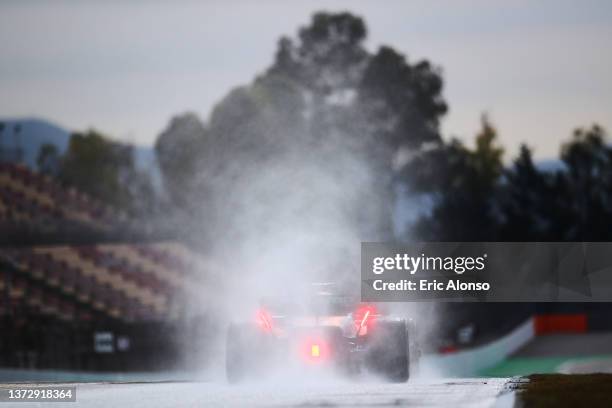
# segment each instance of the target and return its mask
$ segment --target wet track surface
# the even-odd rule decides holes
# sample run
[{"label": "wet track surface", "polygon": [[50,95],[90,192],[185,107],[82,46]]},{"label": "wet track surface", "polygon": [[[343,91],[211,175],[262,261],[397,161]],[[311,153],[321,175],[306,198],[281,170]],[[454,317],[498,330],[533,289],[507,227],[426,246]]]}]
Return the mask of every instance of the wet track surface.
[{"label": "wet track surface", "polygon": [[149,408],[178,406],[183,407],[221,406],[226,407],[340,407],[348,406],[369,407],[401,406],[430,407],[491,407],[495,405],[497,397],[503,389],[507,379],[459,379],[415,380],[405,384],[388,384],[341,382],[305,384],[298,385],[293,383],[286,384],[276,383],[236,386],[220,383],[167,383],[81,384],[77,385],[77,403],[53,403],[53,407],[129,407],[134,408],[145,407]]}]

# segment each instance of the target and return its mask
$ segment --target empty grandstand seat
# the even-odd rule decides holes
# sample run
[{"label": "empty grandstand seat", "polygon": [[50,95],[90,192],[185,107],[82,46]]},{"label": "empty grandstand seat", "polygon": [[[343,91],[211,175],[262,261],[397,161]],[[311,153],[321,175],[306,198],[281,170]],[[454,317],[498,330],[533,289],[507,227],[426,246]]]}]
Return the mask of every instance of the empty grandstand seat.
[{"label": "empty grandstand seat", "polygon": [[98,297],[97,303],[103,305],[102,309],[114,317],[119,317],[121,314],[121,295],[119,291],[113,290],[110,286],[107,285],[100,287],[96,290],[96,294],[93,296]]},{"label": "empty grandstand seat", "polygon": [[93,319],[93,315],[91,311],[85,308],[78,308],[76,311],[76,317],[78,320],[85,321],[90,321]]},{"label": "empty grandstand seat", "polygon": [[62,318],[67,319],[72,319],[74,316],[76,307],[75,306],[74,302],[71,301],[67,299],[62,299],[59,304],[59,313]]},{"label": "empty grandstand seat", "polygon": [[28,282],[25,278],[14,273],[11,273],[10,284],[10,288],[9,295],[11,299],[18,299],[23,298],[27,289]]},{"label": "empty grandstand seat", "polygon": [[77,278],[75,288],[75,292],[80,301],[88,302],[91,298],[92,289],[94,285],[94,281],[93,277],[83,274],[79,274]]},{"label": "empty grandstand seat", "polygon": [[34,277],[38,279],[43,279],[46,275],[46,269],[49,267],[50,261],[48,257],[44,255],[40,255],[35,253],[27,252],[22,255],[23,258],[28,267],[27,271]]},{"label": "empty grandstand seat", "polygon": [[63,290],[70,293],[74,292],[77,281],[78,272],[73,268],[64,263],[63,262],[63,266],[58,265],[60,277],[60,284]]},{"label": "empty grandstand seat", "polygon": [[47,290],[43,292],[43,300],[41,305],[41,309],[44,313],[55,314],[59,312],[60,297],[55,292]]},{"label": "empty grandstand seat", "polygon": [[54,263],[47,265],[45,269],[46,273],[46,275],[45,279],[48,284],[52,286],[59,286],[60,284],[60,268],[56,265],[58,264],[54,262]]},{"label": "empty grandstand seat", "polygon": [[91,300],[94,308],[101,310],[107,308],[108,297],[109,299],[108,292],[112,289],[107,285],[94,285],[92,288],[92,293]]},{"label": "empty grandstand seat", "polygon": [[43,300],[43,291],[42,287],[38,286],[32,286],[29,291],[28,296],[28,303],[32,305],[38,305],[42,304]]}]

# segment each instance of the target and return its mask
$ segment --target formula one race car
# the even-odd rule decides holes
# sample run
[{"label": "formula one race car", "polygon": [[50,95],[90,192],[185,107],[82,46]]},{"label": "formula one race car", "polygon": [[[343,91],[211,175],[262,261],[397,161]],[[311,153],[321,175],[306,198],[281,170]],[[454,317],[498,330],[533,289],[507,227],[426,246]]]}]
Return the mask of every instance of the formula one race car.
[{"label": "formula one race car", "polygon": [[328,369],[350,376],[365,372],[371,373],[391,382],[404,382],[408,380],[411,361],[414,365],[420,353],[414,339],[414,326],[411,320],[386,316],[373,304],[361,304],[343,296],[330,293],[328,285],[322,285],[307,305],[296,306],[294,302],[264,300],[250,321],[230,324],[226,340],[226,375],[230,383],[263,378],[267,375],[290,364],[296,365],[303,369]]}]

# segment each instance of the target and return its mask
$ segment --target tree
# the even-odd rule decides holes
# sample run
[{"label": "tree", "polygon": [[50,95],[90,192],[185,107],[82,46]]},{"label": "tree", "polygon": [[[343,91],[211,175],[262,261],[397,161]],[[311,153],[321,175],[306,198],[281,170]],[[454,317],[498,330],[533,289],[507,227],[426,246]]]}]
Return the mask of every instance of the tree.
[{"label": "tree", "polygon": [[567,220],[572,224],[567,237],[573,240],[604,240],[609,239],[612,222],[612,172],[612,149],[606,143],[606,135],[603,129],[597,125],[593,125],[590,129],[575,129],[572,140],[562,146],[561,157],[567,168],[566,178],[567,182],[565,197],[573,198],[566,201],[568,212],[572,215]]},{"label": "tree", "polygon": [[39,172],[50,175],[56,175],[59,169],[60,155],[56,145],[45,143],[40,147],[39,152],[37,158],[37,164]]},{"label": "tree", "polygon": [[134,185],[136,179],[141,179],[145,175],[138,174],[135,168],[131,146],[112,141],[94,130],[83,133],[72,133],[68,148],[60,161],[58,177],[61,181],[82,191],[106,203],[125,210],[133,210],[140,200],[150,200],[152,197],[144,197],[131,190]]},{"label": "tree", "polygon": [[562,240],[566,235],[567,222],[563,220],[568,216],[564,203],[565,177],[563,172],[552,173],[539,170],[533,162],[531,151],[526,145],[521,145],[519,156],[515,159],[512,167],[504,171],[504,179],[501,183],[499,194],[495,199],[501,216],[500,231],[500,240],[507,241],[553,241]]},{"label": "tree", "polygon": [[541,171],[534,166],[529,150],[524,146],[513,168],[506,172],[506,182],[502,193],[498,198],[504,221],[500,228],[503,240],[558,241],[608,240],[612,225],[608,222],[612,216],[612,150],[605,143],[605,131],[596,125],[589,129],[577,129],[571,140],[563,145],[560,154],[564,167],[555,171]]},{"label": "tree", "polygon": [[423,217],[416,224],[413,233],[422,239],[434,241],[482,241],[495,240],[498,233],[498,217],[495,200],[499,187],[499,181],[503,168],[503,149],[497,145],[496,130],[485,116],[482,120],[482,129],[476,137],[476,146],[473,151],[465,147],[462,143],[455,139],[438,149],[432,151],[407,166],[403,174],[413,180],[411,170],[419,167],[425,160],[435,164],[434,168],[429,168],[426,172],[416,174],[415,186],[427,186],[426,191],[434,196],[434,205],[430,214]]},{"label": "tree", "polygon": [[[442,81],[439,70],[426,61],[410,64],[403,55],[389,47],[382,47],[374,54],[365,48],[367,29],[362,19],[349,13],[316,13],[308,26],[300,28],[296,38],[280,39],[273,64],[250,84],[233,90],[215,107],[207,124],[194,125],[197,119],[182,119],[184,126],[178,126],[175,118],[158,139],[157,151],[167,185],[178,186],[173,194],[177,204],[192,215],[198,211],[209,227],[224,219],[223,235],[230,230],[239,214],[246,215],[245,202],[251,207],[267,203],[266,208],[276,208],[268,215],[269,223],[278,218],[279,200],[289,201],[291,197],[306,196],[289,204],[296,216],[307,218],[317,211],[338,212],[338,218],[345,218],[360,226],[357,235],[364,239],[391,239],[390,214],[394,199],[391,181],[397,166],[397,158],[403,150],[417,151],[429,144],[440,145],[439,119],[447,111],[442,96]],[[328,184],[337,184],[338,198],[329,193]],[[303,208],[303,202],[314,203],[311,208]],[[241,222],[252,226],[252,219]]]},{"label": "tree", "polygon": [[202,157],[204,144],[207,132],[203,124],[194,113],[186,113],[172,118],[168,126],[159,136],[155,145],[156,154],[162,171],[167,181],[165,187],[175,203],[184,208],[187,204],[186,199],[194,192],[189,192],[191,180],[196,171],[197,160]]},{"label": "tree", "polygon": [[406,167],[403,174],[412,184],[436,198],[432,213],[420,219],[415,228],[415,234],[422,239],[456,241],[472,240],[477,241],[497,240],[508,241],[572,241],[607,240],[610,236],[612,213],[612,149],[607,146],[605,132],[598,126],[576,130],[571,140],[563,145],[561,151],[562,169],[547,171],[538,169],[534,163],[529,148],[523,145],[511,168],[504,169],[502,163],[503,150],[496,145],[495,130],[485,118],[481,132],[477,137],[475,151],[470,151],[457,141],[452,141],[438,149],[417,158]]},{"label": "tree", "polygon": [[389,47],[383,46],[372,58],[365,71],[360,85],[359,100],[361,109],[368,113],[367,118],[368,122],[376,125],[378,140],[390,145],[396,150],[405,147],[410,149],[419,148],[426,143],[440,144],[441,140],[439,133],[439,119],[447,112],[447,106],[441,95],[443,83],[438,69],[434,67],[427,61],[422,61],[412,65],[407,63],[405,57]]}]

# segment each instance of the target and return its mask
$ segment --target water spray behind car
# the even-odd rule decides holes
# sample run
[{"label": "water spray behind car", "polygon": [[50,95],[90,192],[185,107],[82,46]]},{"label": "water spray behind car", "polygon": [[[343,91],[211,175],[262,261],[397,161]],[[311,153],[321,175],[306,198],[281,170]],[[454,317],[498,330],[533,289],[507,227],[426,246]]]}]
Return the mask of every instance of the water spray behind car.
[{"label": "water spray behind car", "polygon": [[[217,348],[208,348],[207,357],[224,357],[223,339],[230,322],[250,318],[255,325],[255,312],[260,307],[262,298],[288,295],[302,305],[302,317],[323,314],[311,308],[311,283],[332,282],[354,303],[342,315],[353,315],[358,308],[360,289],[360,244],[364,241],[386,241],[392,239],[392,209],[395,201],[390,170],[393,155],[388,144],[381,142],[369,128],[367,117],[362,110],[367,108],[354,101],[355,94],[337,100],[323,101],[314,96],[286,89],[280,79],[272,76],[263,80],[256,80],[252,88],[238,88],[219,104],[201,137],[205,145],[197,169],[197,197],[190,196],[192,213],[185,226],[200,246],[199,251],[214,265],[206,272],[208,286],[194,296],[192,304],[218,321],[217,330],[210,330],[200,342],[221,345]],[[324,345],[319,345],[319,353],[325,354]],[[347,338],[361,337],[352,332]],[[359,352],[363,345],[353,344]]]},{"label": "water spray behind car", "polygon": [[[269,160],[246,156],[234,162],[224,164],[224,170],[214,178],[207,174],[207,183],[218,197],[214,217],[207,217],[207,233],[214,231],[212,243],[207,251],[217,269],[208,292],[193,300],[204,310],[214,309],[219,329],[209,335],[213,338],[198,340],[218,345],[211,353],[217,358],[218,377],[225,376],[232,382],[259,378],[268,371],[305,372],[300,364],[309,367],[321,363],[315,371],[353,375],[366,368],[393,381],[404,381],[408,376],[406,325],[360,303],[360,241],[383,239],[379,219],[388,212],[392,197],[380,197],[375,172],[363,155],[346,141],[337,141],[337,145],[329,144],[317,147],[291,143]],[[382,338],[388,339],[383,347]]]}]

